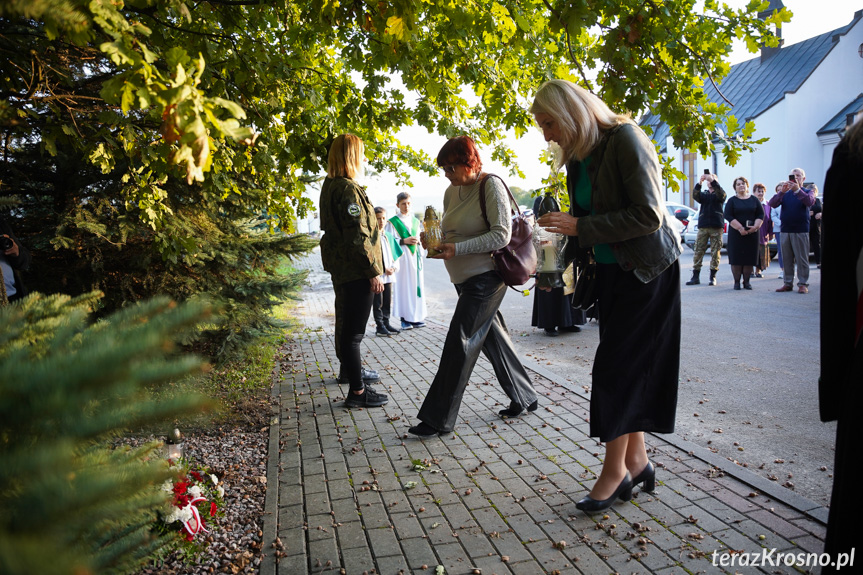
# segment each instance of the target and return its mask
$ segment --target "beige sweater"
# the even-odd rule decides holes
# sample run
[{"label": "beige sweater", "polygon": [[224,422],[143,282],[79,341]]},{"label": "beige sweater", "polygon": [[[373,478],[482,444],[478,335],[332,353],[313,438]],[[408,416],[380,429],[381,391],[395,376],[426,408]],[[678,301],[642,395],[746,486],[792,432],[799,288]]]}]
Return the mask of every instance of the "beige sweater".
[{"label": "beige sweater", "polygon": [[480,182],[467,186],[449,186],[444,195],[444,211],[441,225],[446,242],[455,244],[455,256],[445,262],[452,283],[459,284],[474,276],[494,269],[491,253],[508,244],[511,236],[511,217],[509,197],[501,180],[496,177],[489,177],[485,187],[487,215],[490,229],[482,215],[479,200]]}]

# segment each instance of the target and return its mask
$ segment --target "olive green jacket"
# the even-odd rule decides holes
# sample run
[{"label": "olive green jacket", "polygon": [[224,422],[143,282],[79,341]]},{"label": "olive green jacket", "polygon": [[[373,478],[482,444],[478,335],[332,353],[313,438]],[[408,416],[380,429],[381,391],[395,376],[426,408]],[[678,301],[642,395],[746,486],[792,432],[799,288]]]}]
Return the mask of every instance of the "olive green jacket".
[{"label": "olive green jacket", "polygon": [[324,234],[320,242],[323,268],[331,274],[334,286],[360,279],[370,279],[383,274],[383,265],[379,231],[373,207],[362,187],[351,179],[344,177],[330,178],[326,177],[323,184],[320,199],[320,225]]},{"label": "olive green jacket", "polygon": [[[577,227],[579,244],[584,247],[600,244],[609,244],[621,268],[634,273],[642,282],[647,283],[658,276],[679,257],[682,251],[679,235],[671,227],[667,220],[667,213],[662,196],[662,176],[654,145],[637,125],[627,123],[615,127],[608,131],[591,154],[592,160],[587,168],[592,187],[592,214],[580,218]],[[574,198],[574,190],[570,188],[570,198]]]}]

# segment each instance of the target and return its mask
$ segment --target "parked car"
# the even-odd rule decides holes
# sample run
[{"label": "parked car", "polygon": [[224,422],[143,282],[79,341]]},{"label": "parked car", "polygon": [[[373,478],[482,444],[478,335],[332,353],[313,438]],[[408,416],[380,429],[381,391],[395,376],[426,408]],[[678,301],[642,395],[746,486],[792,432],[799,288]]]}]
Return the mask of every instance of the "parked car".
[{"label": "parked car", "polygon": [[[684,225],[683,238],[683,242],[693,250],[697,236],[698,228],[698,210],[685,205],[673,202],[667,201],[666,207],[670,215]],[[723,236],[722,234],[723,247],[726,247],[728,239],[727,234],[727,221],[723,227]]]},{"label": "parked car", "polygon": [[684,235],[686,228],[685,224],[676,218],[673,217],[668,219],[669,224],[675,232],[679,234],[681,243],[685,243]]}]

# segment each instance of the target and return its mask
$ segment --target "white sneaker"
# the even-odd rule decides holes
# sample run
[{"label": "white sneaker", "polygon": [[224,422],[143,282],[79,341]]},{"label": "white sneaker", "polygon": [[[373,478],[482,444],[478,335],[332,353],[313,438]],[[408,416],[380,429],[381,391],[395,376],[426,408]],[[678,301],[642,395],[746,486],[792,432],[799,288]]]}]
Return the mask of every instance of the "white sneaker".
[{"label": "white sneaker", "polygon": [[784,272],[780,272],[778,278],[778,279],[783,280],[784,280]]}]

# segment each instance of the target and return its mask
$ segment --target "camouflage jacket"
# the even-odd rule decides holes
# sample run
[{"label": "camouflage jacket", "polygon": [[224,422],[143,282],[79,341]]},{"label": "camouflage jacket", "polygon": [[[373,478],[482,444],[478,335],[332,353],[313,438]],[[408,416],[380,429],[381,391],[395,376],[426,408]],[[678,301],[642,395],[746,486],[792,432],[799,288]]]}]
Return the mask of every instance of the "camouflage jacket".
[{"label": "camouflage jacket", "polygon": [[331,274],[334,286],[360,279],[370,279],[383,273],[383,265],[379,231],[373,207],[362,187],[354,181],[346,177],[328,178],[323,183],[320,199],[320,226],[324,234],[320,241],[322,262],[325,270]]}]

